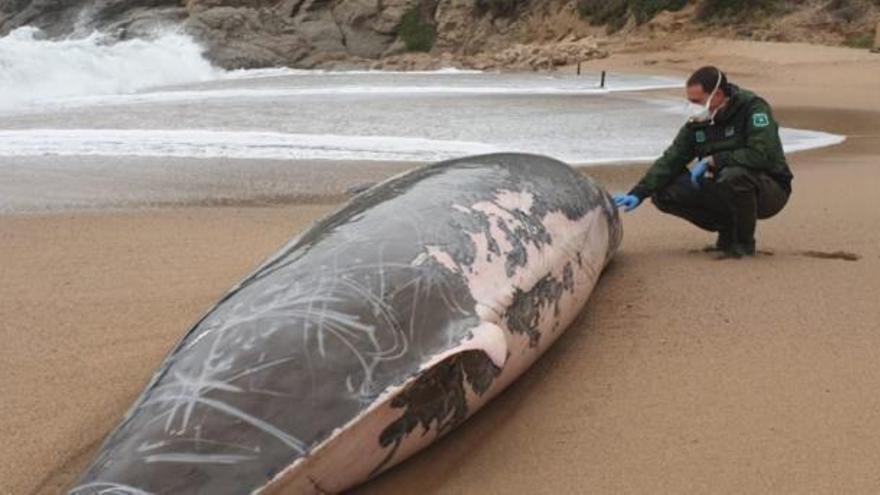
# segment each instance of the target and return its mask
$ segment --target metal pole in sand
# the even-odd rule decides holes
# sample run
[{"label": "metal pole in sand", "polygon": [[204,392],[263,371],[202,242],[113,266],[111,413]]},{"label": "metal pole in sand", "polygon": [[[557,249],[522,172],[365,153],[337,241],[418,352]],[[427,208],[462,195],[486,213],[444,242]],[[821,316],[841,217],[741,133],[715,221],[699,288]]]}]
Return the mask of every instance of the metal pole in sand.
[{"label": "metal pole in sand", "polygon": [[880,22],[878,22],[876,27],[875,30],[875,37],[873,45],[871,52],[876,53],[880,53]]}]

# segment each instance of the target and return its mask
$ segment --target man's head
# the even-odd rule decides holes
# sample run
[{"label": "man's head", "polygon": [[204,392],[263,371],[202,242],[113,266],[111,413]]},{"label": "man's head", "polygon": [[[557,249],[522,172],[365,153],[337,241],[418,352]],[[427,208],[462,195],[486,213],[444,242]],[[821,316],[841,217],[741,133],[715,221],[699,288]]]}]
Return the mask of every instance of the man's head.
[{"label": "man's head", "polygon": [[708,114],[714,116],[716,111],[721,107],[730,95],[730,86],[727,81],[727,76],[716,67],[710,65],[705,67],[701,67],[688,78],[685,89],[685,93],[689,102],[704,107],[708,110]]},{"label": "man's head", "polygon": [[688,79],[686,85],[686,97],[691,103],[706,107],[712,115],[721,107],[729,95],[730,90],[726,75],[717,68],[713,66],[705,66],[694,72]]}]

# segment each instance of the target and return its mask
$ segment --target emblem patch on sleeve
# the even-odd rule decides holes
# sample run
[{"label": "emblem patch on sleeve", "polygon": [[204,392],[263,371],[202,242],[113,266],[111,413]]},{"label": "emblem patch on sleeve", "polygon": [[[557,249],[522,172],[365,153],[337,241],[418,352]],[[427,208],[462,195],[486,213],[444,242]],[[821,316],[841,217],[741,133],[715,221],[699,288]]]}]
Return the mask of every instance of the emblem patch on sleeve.
[{"label": "emblem patch on sleeve", "polygon": [[705,131],[701,130],[697,130],[695,134],[695,139],[697,143],[705,143],[706,141],[706,136]]},{"label": "emblem patch on sleeve", "polygon": [[770,121],[768,115],[765,113],[756,113],[752,115],[752,123],[754,127],[765,127],[769,126]]}]

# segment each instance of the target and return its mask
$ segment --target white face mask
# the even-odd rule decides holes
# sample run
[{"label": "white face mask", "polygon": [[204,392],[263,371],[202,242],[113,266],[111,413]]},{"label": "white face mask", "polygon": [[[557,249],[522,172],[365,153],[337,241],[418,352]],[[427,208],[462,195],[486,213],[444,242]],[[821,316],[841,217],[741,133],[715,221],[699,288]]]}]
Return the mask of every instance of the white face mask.
[{"label": "white face mask", "polygon": [[705,104],[690,116],[689,121],[694,122],[705,122],[714,119],[714,116],[718,109],[714,112],[710,110],[711,102],[718,90],[719,89],[722,77],[720,71],[719,72],[716,84],[713,90],[710,94]]}]

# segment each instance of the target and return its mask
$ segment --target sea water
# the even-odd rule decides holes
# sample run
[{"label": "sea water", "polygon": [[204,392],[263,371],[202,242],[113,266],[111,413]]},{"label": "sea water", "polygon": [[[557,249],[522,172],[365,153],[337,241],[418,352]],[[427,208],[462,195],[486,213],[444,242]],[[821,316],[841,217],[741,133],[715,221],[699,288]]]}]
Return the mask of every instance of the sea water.
[{"label": "sea water", "polygon": [[[56,170],[107,160],[136,167],[149,166],[152,162],[184,167],[213,160],[245,160],[257,169],[261,160],[322,160],[358,162],[429,162],[471,154],[510,151],[537,153],[552,156],[576,165],[648,161],[660,155],[690,112],[682,98],[660,90],[681,89],[683,81],[669,78],[610,74],[601,88],[599,74],[506,73],[447,70],[424,72],[347,71],[337,72],[276,69],[225,72],[206,61],[197,42],[176,31],[160,32],[150,39],[114,41],[98,33],[75,39],[45,40],[36,29],[22,28],[0,39],[0,176],[4,167],[18,166],[16,177],[22,177],[22,167],[39,168],[44,158]],[[781,134],[787,152],[839,143],[844,138],[826,133],[785,128]]]}]

